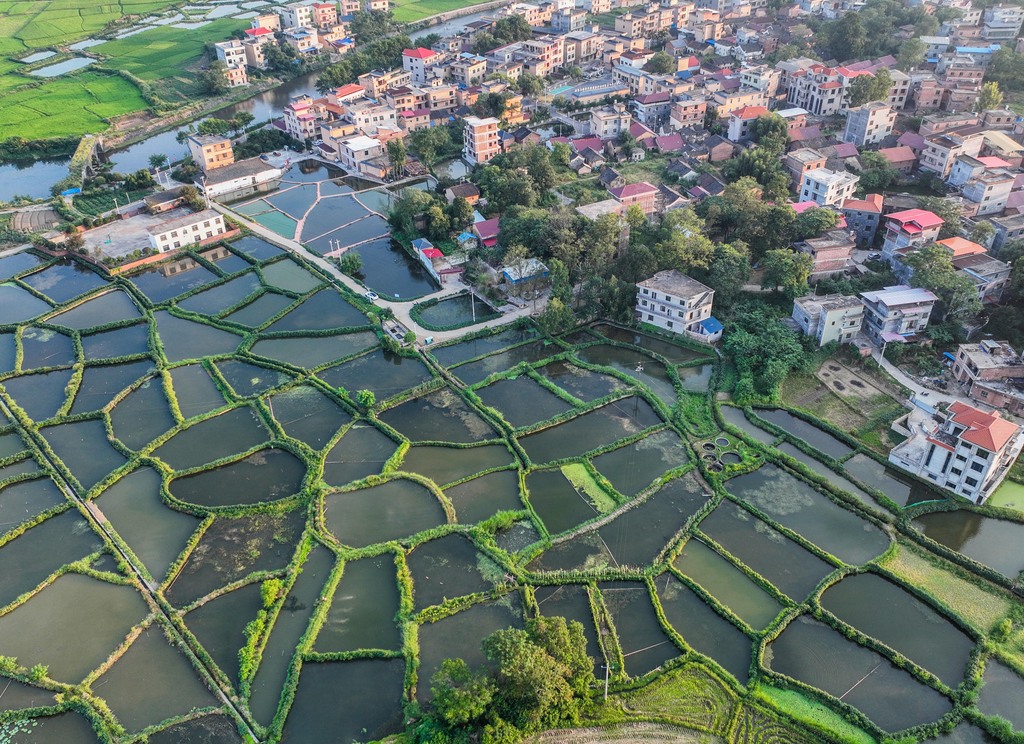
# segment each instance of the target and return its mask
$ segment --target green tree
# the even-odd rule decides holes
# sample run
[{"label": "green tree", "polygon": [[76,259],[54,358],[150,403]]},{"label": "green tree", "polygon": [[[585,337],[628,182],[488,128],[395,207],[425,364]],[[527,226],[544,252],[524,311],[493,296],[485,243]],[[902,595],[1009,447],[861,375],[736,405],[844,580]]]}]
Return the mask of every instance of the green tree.
[{"label": "green tree", "polygon": [[804,240],[819,237],[826,232],[835,228],[838,223],[839,215],[830,209],[818,207],[813,207],[796,216],[793,226],[793,240]]},{"label": "green tree", "polygon": [[672,55],[664,51],[659,51],[653,55],[649,61],[644,66],[644,70],[656,74],[664,75],[673,74],[677,71],[677,61]]},{"label": "green tree", "polygon": [[231,120],[233,132],[239,133],[255,121],[255,117],[252,113],[245,111],[240,111],[233,116]]},{"label": "green tree", "polygon": [[723,344],[724,351],[733,359],[739,373],[741,385],[737,385],[735,396],[740,403],[750,402],[744,398],[756,392],[773,398],[777,394],[779,385],[791,371],[805,367],[810,357],[805,352],[797,334],[783,326],[777,317],[763,306],[736,308],[733,321],[728,325]]},{"label": "green tree", "polygon": [[939,238],[943,239],[959,235],[962,229],[962,211],[959,204],[951,200],[940,197],[919,197],[918,202],[922,208],[935,214],[945,221],[940,230]]},{"label": "green tree", "polygon": [[982,88],[975,107],[975,111],[980,112],[996,109],[1000,109],[1003,105],[1004,97],[997,82],[991,81],[983,84]]},{"label": "green tree", "polygon": [[572,157],[572,151],[569,145],[564,142],[558,142],[553,145],[551,156],[553,162],[560,167],[567,167]]},{"label": "green tree", "polygon": [[813,258],[806,254],[797,252],[787,249],[778,249],[767,251],[762,261],[763,270],[762,288],[769,289],[782,290],[788,298],[793,298],[805,292],[808,287],[807,283],[813,268]]},{"label": "green tree", "polygon": [[1002,91],[1019,91],[1024,90],[1024,55],[1017,53],[1009,46],[1004,46],[992,54],[992,61],[984,77],[987,82],[995,82]]},{"label": "green tree", "polygon": [[230,130],[231,126],[228,120],[212,117],[199,122],[197,129],[199,134],[204,135],[226,135]]},{"label": "green tree", "polygon": [[923,62],[927,47],[924,42],[917,38],[913,38],[905,41],[900,45],[899,50],[896,56],[897,61],[896,68],[905,72],[914,68]]},{"label": "green tree", "polygon": [[703,125],[704,129],[711,131],[717,126],[719,126],[719,113],[717,108],[713,106],[707,106],[703,120]]},{"label": "green tree", "polygon": [[544,331],[550,334],[557,334],[569,330],[577,323],[571,307],[559,297],[550,297],[545,309],[538,318],[538,322]]},{"label": "green tree", "polygon": [[437,715],[446,727],[453,728],[471,727],[481,723],[488,711],[496,692],[494,683],[485,671],[472,671],[464,660],[456,658],[443,660],[441,667],[431,678],[432,705]]},{"label": "green tree", "polygon": [[883,68],[873,75],[860,75],[854,79],[849,88],[849,100],[850,106],[857,107],[872,101],[883,101],[888,99],[892,83],[892,78],[888,70]]},{"label": "green tree", "polygon": [[448,215],[450,222],[450,226],[452,230],[462,230],[471,224],[473,220],[473,207],[464,197],[458,196],[453,201],[448,208]]},{"label": "green tree", "polygon": [[946,247],[933,244],[921,248],[908,255],[905,259],[905,264],[913,270],[910,281],[912,286],[926,289],[934,293],[940,299],[932,313],[944,323],[948,321],[961,322],[972,318],[981,312],[981,304],[976,287],[970,277],[956,270],[952,263],[952,254]]},{"label": "green tree", "polygon": [[715,290],[719,307],[730,308],[741,295],[743,286],[749,281],[751,272],[750,252],[745,243],[738,241],[731,243],[720,243],[716,245],[708,270],[701,280]]},{"label": "green tree", "polygon": [[881,192],[890,186],[899,178],[899,173],[884,156],[874,151],[865,151],[860,154],[859,159],[864,169],[860,175],[859,186],[869,193]]},{"label": "green tree", "polygon": [[428,226],[428,233],[431,238],[435,240],[444,240],[450,236],[451,228],[450,222],[447,215],[439,203],[434,203],[428,209],[426,214]]},{"label": "green tree", "polygon": [[358,11],[354,13],[350,25],[350,34],[362,44],[387,36],[402,28],[394,19],[393,11]]},{"label": "green tree", "polygon": [[407,151],[403,140],[399,138],[395,138],[388,141],[387,146],[388,159],[399,179],[404,173],[404,169],[407,162]]},{"label": "green tree", "polygon": [[376,404],[376,398],[374,393],[370,390],[366,389],[362,389],[357,392],[357,402],[364,410],[369,411],[373,409]]},{"label": "green tree", "polygon": [[439,155],[444,154],[452,148],[453,142],[449,129],[445,127],[431,127],[424,129],[418,130],[410,135],[410,143],[413,150],[418,154],[421,161],[429,167],[437,160]]},{"label": "green tree", "polygon": [[868,37],[861,19],[861,15],[856,12],[849,12],[831,26],[827,26],[826,39],[832,56],[841,62],[856,59],[863,57],[868,45]]},{"label": "green tree", "polygon": [[29,669],[28,674],[29,679],[36,681],[41,681],[48,675],[48,666],[40,663],[33,666]]},{"label": "green tree", "polygon": [[227,92],[230,88],[227,80],[226,73],[227,69],[223,62],[215,61],[210,64],[208,69],[200,72],[198,76],[198,81],[203,92],[209,95],[221,95]]},{"label": "green tree", "polygon": [[519,92],[526,96],[535,96],[539,94],[543,91],[544,84],[542,78],[527,72],[522,72],[517,82]]},{"label": "green tree", "polygon": [[363,262],[360,253],[350,250],[341,256],[339,260],[339,267],[341,271],[347,275],[352,276],[359,274],[363,266]]},{"label": "green tree", "polygon": [[995,233],[995,229],[990,221],[978,221],[970,235],[970,240],[987,247]]},{"label": "green tree", "polygon": [[772,153],[776,158],[780,157],[785,153],[789,143],[788,126],[787,121],[776,113],[759,116],[751,126],[751,139],[762,148]]},{"label": "green tree", "polygon": [[148,161],[151,168],[155,169],[159,169],[167,165],[168,159],[166,154],[159,153],[155,153],[149,156]]}]

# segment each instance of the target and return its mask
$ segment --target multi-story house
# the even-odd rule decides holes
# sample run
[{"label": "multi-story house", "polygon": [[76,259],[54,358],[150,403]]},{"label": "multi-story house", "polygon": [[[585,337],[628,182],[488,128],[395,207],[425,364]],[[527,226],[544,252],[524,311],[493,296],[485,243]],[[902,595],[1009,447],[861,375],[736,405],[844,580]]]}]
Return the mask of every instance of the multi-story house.
[{"label": "multi-story house", "polygon": [[586,19],[587,13],[584,9],[566,8],[558,11],[553,14],[551,20],[551,27],[554,32],[561,34],[565,34],[582,31],[586,25]]},{"label": "multi-story house", "polygon": [[471,165],[488,162],[501,152],[498,134],[499,121],[494,118],[480,118],[473,116],[464,118],[464,139],[463,158]]},{"label": "multi-story house", "polygon": [[865,333],[875,344],[884,344],[894,336],[908,336],[918,334],[927,328],[932,310],[938,297],[924,288],[912,288],[906,285],[894,285],[880,290],[861,293],[865,308],[865,315],[863,327]]},{"label": "multi-story house", "polygon": [[454,83],[468,87],[483,81],[487,73],[487,59],[481,56],[468,53],[462,53],[457,56],[448,67],[450,77]]},{"label": "multi-story house", "polygon": [[425,108],[428,108],[426,90],[408,86],[400,86],[398,87],[389,89],[385,94],[385,102],[398,113]]},{"label": "multi-story house", "polygon": [[313,8],[311,3],[294,3],[287,5],[281,6],[278,11],[283,28],[304,27],[314,25],[313,16]]},{"label": "multi-story house", "polygon": [[721,324],[712,317],[714,290],[676,270],[667,270],[658,273],[646,280],[637,283],[638,293],[635,311],[637,320],[666,330],[709,342],[716,340],[721,334]]},{"label": "multi-story house", "polygon": [[1024,239],[1024,214],[1015,214],[1002,217],[995,217],[990,220],[996,231],[992,241],[992,248],[994,252],[998,253],[1007,242]]},{"label": "multi-story house", "polygon": [[240,40],[236,39],[231,39],[230,41],[218,42],[214,44],[218,60],[224,64],[226,68],[230,69],[235,68],[244,68],[246,65],[246,59],[244,46]]},{"label": "multi-story house", "polygon": [[308,96],[300,96],[284,107],[284,120],[285,128],[289,135],[301,141],[314,138],[319,130],[319,123],[325,116],[325,106],[327,102],[327,98],[313,99]]},{"label": "multi-story house", "polygon": [[312,23],[319,29],[328,29],[333,28],[339,23],[337,3],[332,2],[314,2],[312,5]]},{"label": "multi-story house", "polygon": [[670,94],[666,92],[661,92],[636,97],[629,104],[635,119],[650,128],[656,130],[660,129],[668,120],[672,103]]},{"label": "multi-story house", "polygon": [[545,78],[564,65],[564,38],[560,36],[538,36],[520,43],[523,53],[521,61],[524,65],[524,69],[538,77]]},{"label": "multi-story house", "polygon": [[886,103],[875,101],[860,106],[851,108],[847,111],[846,127],[841,139],[861,147],[866,145],[877,144],[891,133],[896,120],[896,112]]},{"label": "multi-story house", "polygon": [[397,129],[397,111],[389,105],[375,103],[371,101],[360,101],[356,100],[345,107],[348,118],[353,122],[358,130],[369,136],[375,136],[383,129]]},{"label": "multi-story house", "polygon": [[967,395],[973,399],[1014,415],[1024,412],[1024,360],[1006,341],[984,340],[976,344],[960,344],[954,359],[952,369],[952,376],[965,387]]},{"label": "multi-story house", "polygon": [[211,170],[235,163],[231,140],[227,137],[216,135],[205,135],[193,134],[188,136],[188,147],[194,162],[205,173]]},{"label": "multi-story house", "polygon": [[782,72],[768,65],[761,64],[744,67],[740,73],[741,82],[744,87],[761,91],[768,100],[774,100],[778,94]]},{"label": "multi-story house", "polygon": [[848,199],[842,203],[840,210],[846,220],[847,227],[856,234],[858,244],[863,247],[871,246],[877,233],[883,209],[883,196],[879,194],[867,194],[864,199]]},{"label": "multi-story house", "polygon": [[199,212],[178,217],[158,224],[148,229],[149,246],[161,254],[181,247],[200,243],[226,233],[223,215],[211,209],[207,209]]},{"label": "multi-story house", "polygon": [[819,348],[833,341],[840,344],[851,343],[860,332],[864,316],[864,305],[858,297],[837,295],[813,296],[798,297],[794,302],[792,317],[804,334],[816,339]]},{"label": "multi-story house", "polygon": [[605,139],[617,137],[624,131],[628,131],[633,119],[625,105],[621,103],[616,103],[591,110],[589,134]]},{"label": "multi-story house", "polygon": [[412,83],[418,85],[424,84],[428,78],[428,69],[443,59],[444,55],[431,49],[419,47],[412,49],[405,49],[402,54],[403,64],[403,69],[410,74]]},{"label": "multi-story house", "polygon": [[412,84],[412,74],[406,69],[396,69],[390,70],[373,70],[358,77],[358,82],[364,89],[368,97],[377,100],[382,98],[387,89]]},{"label": "multi-story house", "polygon": [[1019,36],[1024,18],[1024,9],[1013,5],[1001,5],[985,9],[983,16],[982,37],[988,42],[1011,42]]},{"label": "multi-story house", "polygon": [[737,143],[742,143],[752,140],[752,127],[759,117],[769,115],[768,110],[762,106],[746,106],[730,113],[728,123],[728,140]]},{"label": "multi-story house", "polygon": [[930,480],[939,487],[978,504],[984,503],[1005,478],[1024,446],[1024,439],[1020,426],[1000,417],[999,413],[988,413],[967,404],[956,401],[949,405],[941,422],[933,427],[922,426],[920,430],[915,429],[911,437],[890,451],[888,461],[911,473]]},{"label": "multi-story house", "polygon": [[813,262],[811,277],[816,279],[831,276],[845,271],[856,243],[856,234],[846,230],[838,229],[830,231],[819,237],[806,239],[793,245],[796,251],[811,256]]},{"label": "multi-story house", "polygon": [[339,161],[350,173],[360,173],[363,162],[379,156],[384,152],[379,140],[363,135],[358,135],[341,141],[338,148]]},{"label": "multi-story house", "polygon": [[962,196],[965,201],[964,215],[970,217],[982,216],[1002,213],[1005,207],[1015,181],[1015,175],[1006,169],[997,169],[983,172],[967,181],[963,186]]},{"label": "multi-story house", "polygon": [[846,172],[833,171],[826,168],[817,168],[804,173],[800,186],[799,193],[801,201],[815,201],[819,206],[840,205],[846,200],[852,197],[860,177]]},{"label": "multi-story house", "polygon": [[276,43],[273,31],[264,27],[245,30],[245,37],[242,41],[247,65],[257,69],[266,69],[265,46]]},{"label": "multi-story house", "polygon": [[390,0],[363,0],[362,5],[362,10],[365,12],[387,12],[390,8]]},{"label": "multi-story house", "polygon": [[958,134],[950,132],[925,137],[925,145],[920,157],[919,164],[920,168],[937,174],[943,179],[947,178],[956,159],[963,155],[978,156],[984,143],[984,137],[982,133],[967,134]]},{"label": "multi-story house", "polygon": [[985,252],[981,253],[953,258],[952,263],[956,270],[966,276],[975,286],[979,301],[985,304],[996,304],[1001,300],[1003,292],[1008,284],[1011,272],[1011,265],[990,256]]},{"label": "multi-story house", "polygon": [[276,13],[262,13],[253,17],[250,22],[250,30],[265,29],[272,32],[281,30],[282,26],[280,16]]},{"label": "multi-story house", "polygon": [[320,47],[318,30],[312,27],[292,27],[282,30],[282,41],[289,46],[293,47],[300,56],[312,55],[317,53]]},{"label": "multi-story house", "polygon": [[586,31],[579,31],[564,35],[564,64],[568,66],[573,64],[580,65],[599,59],[603,50],[604,35]]},{"label": "multi-story house", "polygon": [[582,8],[588,12],[595,15],[607,13],[611,11],[613,6],[613,0],[583,0],[582,4]]},{"label": "multi-story house", "polygon": [[624,211],[634,205],[639,206],[646,216],[650,217],[657,211],[658,203],[659,189],[646,181],[624,185],[616,188],[609,189],[610,196],[622,206]]},{"label": "multi-story house", "polygon": [[888,214],[885,218],[885,233],[882,253],[887,260],[891,260],[897,250],[909,246],[918,246],[933,242],[937,239],[944,220],[933,213],[922,209],[910,209]]},{"label": "multi-story house", "polygon": [[674,130],[690,127],[703,129],[705,116],[707,111],[707,101],[702,97],[697,97],[684,94],[678,99],[672,102],[669,113],[669,126]]}]

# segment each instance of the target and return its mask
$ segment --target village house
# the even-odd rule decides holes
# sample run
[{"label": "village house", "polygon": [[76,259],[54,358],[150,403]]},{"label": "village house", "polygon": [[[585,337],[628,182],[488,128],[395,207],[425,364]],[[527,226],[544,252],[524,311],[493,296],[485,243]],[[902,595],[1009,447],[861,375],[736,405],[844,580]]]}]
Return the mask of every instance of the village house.
[{"label": "village house", "polygon": [[864,317],[864,304],[858,297],[835,294],[820,296],[813,295],[795,299],[792,316],[802,333],[816,340],[819,348],[833,342],[841,344],[851,343],[860,332]]},{"label": "village house", "polygon": [[212,209],[206,209],[199,212],[178,217],[158,224],[148,229],[150,247],[158,252],[163,253],[186,246],[198,244],[224,234],[226,230],[223,216]]},{"label": "village house", "polygon": [[658,273],[646,280],[637,283],[636,320],[673,332],[710,343],[721,337],[721,325],[712,315],[714,290],[676,270],[667,270]]},{"label": "village house", "polygon": [[1024,445],[1024,437],[1019,426],[1001,417],[998,412],[988,413],[969,405],[956,401],[949,405],[941,422],[931,426],[927,424],[915,428],[911,437],[890,451],[889,462],[913,474],[930,480],[939,487],[978,504],[984,503],[1005,478]]}]

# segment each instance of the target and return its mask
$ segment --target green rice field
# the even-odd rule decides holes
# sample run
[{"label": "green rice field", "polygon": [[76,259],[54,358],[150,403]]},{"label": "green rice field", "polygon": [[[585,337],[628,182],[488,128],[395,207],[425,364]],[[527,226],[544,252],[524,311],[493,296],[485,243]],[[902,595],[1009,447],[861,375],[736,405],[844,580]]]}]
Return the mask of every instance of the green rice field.
[{"label": "green rice field", "polygon": [[477,4],[476,0],[415,0],[411,3],[404,0],[397,0],[391,4],[395,18],[398,22],[405,23],[415,22],[436,14],[457,10]]}]

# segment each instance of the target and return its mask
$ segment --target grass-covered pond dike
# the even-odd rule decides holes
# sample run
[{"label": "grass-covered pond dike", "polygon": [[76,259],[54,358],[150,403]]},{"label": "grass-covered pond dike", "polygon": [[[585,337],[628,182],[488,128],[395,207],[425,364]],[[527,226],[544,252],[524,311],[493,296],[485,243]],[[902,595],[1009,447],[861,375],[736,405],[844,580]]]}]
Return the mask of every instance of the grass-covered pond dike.
[{"label": "grass-covered pond dike", "polygon": [[[705,350],[607,323],[553,339],[528,322],[430,349],[426,358],[382,342],[374,309],[302,262],[248,236],[232,247],[230,260],[211,262],[198,253],[185,271],[154,270],[113,280],[65,263],[34,260],[16,265],[3,288],[25,299],[0,321],[0,671],[15,692],[0,698],[0,726],[25,725],[79,742],[238,740],[249,730],[262,741],[317,742],[328,729],[347,740],[398,732],[405,702],[430,703],[430,675],[451,655],[481,662],[480,641],[495,629],[520,626],[537,613],[580,621],[597,671],[608,667],[611,702],[594,710],[601,722],[645,717],[695,728],[731,741],[852,741],[905,731],[918,738],[968,717],[983,724],[1001,710],[998,696],[969,697],[982,675],[973,649],[1017,604],[995,585],[985,623],[937,587],[970,571],[936,555],[930,572],[903,557],[930,554],[927,541],[894,543],[896,517],[822,484],[820,472],[717,424],[713,412],[714,361]],[[897,716],[882,709],[876,683],[892,678],[905,693]],[[815,462],[827,469],[854,453],[855,445],[837,437]],[[839,689],[869,661],[884,672],[852,693]],[[793,437],[807,436],[801,425],[777,415],[772,422]],[[988,646],[1014,675],[1012,647]],[[685,689],[707,702],[701,715],[680,697]],[[827,678],[811,672],[823,657],[836,660]],[[941,658],[930,652],[929,639],[948,650]]]}]

